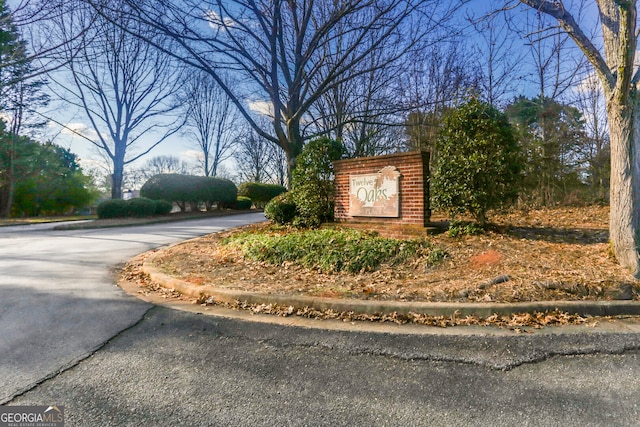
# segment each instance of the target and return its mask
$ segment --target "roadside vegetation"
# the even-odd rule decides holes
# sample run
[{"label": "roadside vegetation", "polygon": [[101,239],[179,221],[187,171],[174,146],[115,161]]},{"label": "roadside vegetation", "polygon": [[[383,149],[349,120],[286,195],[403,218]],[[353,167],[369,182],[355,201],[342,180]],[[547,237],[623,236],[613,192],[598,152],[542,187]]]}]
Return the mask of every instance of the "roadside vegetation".
[{"label": "roadside vegetation", "polygon": [[362,273],[372,271],[384,264],[391,266],[423,259],[428,264],[444,257],[446,253],[430,244],[427,239],[402,240],[379,237],[378,233],[353,230],[321,229],[317,230],[294,230],[278,227],[272,227],[265,230],[241,233],[223,240],[221,244],[240,249],[244,256],[251,260],[264,262],[276,266],[281,266],[287,263],[295,263],[306,268],[326,273],[331,273],[344,271],[350,273]]}]

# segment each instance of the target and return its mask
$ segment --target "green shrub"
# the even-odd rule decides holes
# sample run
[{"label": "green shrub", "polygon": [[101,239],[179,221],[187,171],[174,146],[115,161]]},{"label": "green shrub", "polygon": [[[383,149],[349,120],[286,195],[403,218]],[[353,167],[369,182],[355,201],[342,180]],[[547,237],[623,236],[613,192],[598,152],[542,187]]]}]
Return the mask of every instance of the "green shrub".
[{"label": "green shrub", "polygon": [[166,215],[170,214],[173,208],[173,204],[171,202],[164,200],[155,200],[155,214],[158,215]]},{"label": "green shrub", "polygon": [[287,191],[286,188],[282,186],[273,184],[267,184],[255,182],[249,182],[247,183],[243,183],[238,186],[238,195],[250,198],[258,209],[264,208],[267,203],[277,196]]},{"label": "green shrub", "polygon": [[509,204],[516,200],[522,179],[523,159],[510,125],[505,115],[492,106],[476,99],[472,99],[449,113],[445,118],[442,129],[436,140],[436,148],[438,159],[433,178],[433,196],[434,205],[448,209],[452,215],[467,212],[471,214],[481,226],[485,226],[487,211]]},{"label": "green shrub", "polygon": [[[317,229],[278,234],[268,233],[244,233],[225,239],[224,244],[240,247],[245,255],[251,259],[276,265],[281,265],[286,262],[294,262],[308,268],[320,270],[327,273],[343,271],[354,273],[372,270],[385,263],[393,265],[417,257],[426,257],[435,250],[426,239],[404,240],[384,238],[371,233],[353,230]],[[434,259],[442,255],[438,254]]]},{"label": "green shrub", "polygon": [[344,148],[339,142],[325,138],[309,141],[296,160],[296,166],[292,175],[292,196],[296,204],[298,213],[295,221],[298,226],[316,227],[325,222],[332,221],[334,213],[334,180],[333,162],[340,159],[344,152]]},{"label": "green shrub", "polygon": [[291,193],[287,192],[280,195],[271,200],[265,207],[264,211],[266,218],[277,224],[283,225],[292,223],[297,213],[296,205]]},{"label": "green shrub", "polygon": [[129,205],[126,200],[116,199],[106,200],[100,203],[96,208],[97,212],[98,218],[102,219],[106,219],[127,217],[129,214]]},{"label": "green shrub", "polygon": [[188,205],[195,206],[204,202],[207,206],[217,205],[219,208],[235,203],[237,196],[237,188],[230,180],[218,178],[176,174],[160,174],[152,177],[143,185],[140,191],[140,196],[155,200],[166,200],[177,204],[183,212]]},{"label": "green shrub", "polygon": [[156,211],[156,202],[150,199],[142,197],[134,198],[126,201],[127,203],[127,216],[132,217],[144,217],[153,216]]},{"label": "green shrub", "polygon": [[252,200],[250,198],[242,196],[238,196],[235,206],[235,209],[241,210],[245,210],[250,209],[253,204]]},{"label": "green shrub", "polygon": [[213,177],[195,177],[201,179],[203,192],[200,201],[210,205],[216,204],[218,208],[222,208],[234,205],[237,201],[237,187],[232,181],[225,179]]}]

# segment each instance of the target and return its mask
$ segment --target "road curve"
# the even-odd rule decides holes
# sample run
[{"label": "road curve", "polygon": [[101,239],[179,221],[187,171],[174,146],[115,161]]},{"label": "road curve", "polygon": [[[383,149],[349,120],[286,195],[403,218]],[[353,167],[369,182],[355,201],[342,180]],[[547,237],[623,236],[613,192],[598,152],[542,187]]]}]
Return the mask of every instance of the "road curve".
[{"label": "road curve", "polygon": [[138,322],[151,306],[125,293],[115,285],[113,267],[144,251],[202,235],[265,220],[261,213],[239,215],[133,227],[66,231],[54,231],[51,225],[0,227],[0,404],[8,402],[13,397],[85,358],[112,338]]}]

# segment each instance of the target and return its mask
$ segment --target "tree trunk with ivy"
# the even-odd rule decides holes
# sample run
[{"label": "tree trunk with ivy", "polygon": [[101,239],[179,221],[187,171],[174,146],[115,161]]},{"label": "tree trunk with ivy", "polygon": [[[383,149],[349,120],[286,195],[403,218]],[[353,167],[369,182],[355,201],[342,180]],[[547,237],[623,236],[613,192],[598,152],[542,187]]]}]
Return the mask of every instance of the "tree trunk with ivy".
[{"label": "tree trunk with ivy", "polygon": [[603,53],[598,50],[561,1],[535,0],[519,0],[524,4],[555,18],[561,26],[581,49],[593,66],[604,89],[610,132],[611,158],[610,207],[610,239],[616,257],[621,264],[629,269],[634,276],[640,278],[640,125],[639,94],[640,72],[634,70],[637,41],[636,31],[637,9],[636,1],[597,0],[597,4],[602,24]]}]

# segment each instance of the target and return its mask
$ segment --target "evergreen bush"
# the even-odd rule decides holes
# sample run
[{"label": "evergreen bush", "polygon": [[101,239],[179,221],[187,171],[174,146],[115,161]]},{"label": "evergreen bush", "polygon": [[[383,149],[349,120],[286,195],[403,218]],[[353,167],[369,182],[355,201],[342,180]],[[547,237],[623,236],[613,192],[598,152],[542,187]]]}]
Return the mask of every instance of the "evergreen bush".
[{"label": "evergreen bush", "polygon": [[171,202],[164,200],[155,200],[155,214],[158,215],[166,215],[170,214],[173,208],[173,204]]},{"label": "evergreen bush", "polygon": [[267,184],[256,182],[246,182],[248,183],[243,183],[238,186],[238,195],[250,198],[252,200],[256,207],[261,209],[265,207],[265,205],[275,197],[287,191],[286,188],[282,186],[274,184]]},{"label": "evergreen bush", "polygon": [[452,216],[467,212],[472,215],[481,227],[485,226],[489,210],[504,206],[515,201],[522,181],[523,159],[507,117],[493,106],[475,99],[471,100],[449,112],[445,118],[443,127],[436,141],[436,147],[438,158],[433,180],[434,205],[450,210]]},{"label": "evergreen bush", "polygon": [[235,206],[235,209],[241,210],[245,210],[250,209],[253,204],[252,200],[250,198],[242,196],[238,196]]},{"label": "evergreen bush", "polygon": [[134,217],[146,217],[153,216],[156,211],[156,206],[157,206],[155,201],[144,197],[140,197],[138,198],[134,198],[126,201],[127,203],[127,216]]},{"label": "evergreen bush", "polygon": [[203,203],[209,206],[216,205],[220,208],[235,203],[237,198],[237,189],[234,183],[229,180],[218,178],[176,174],[160,174],[152,177],[143,185],[140,191],[140,196],[155,200],[165,200],[177,204],[183,212],[187,206],[196,206]]},{"label": "evergreen bush", "polygon": [[295,202],[290,191],[273,198],[265,207],[264,211],[266,218],[277,224],[283,225],[292,223],[297,214],[297,210]]},{"label": "evergreen bush", "polygon": [[107,219],[127,217],[129,214],[129,206],[127,201],[119,199],[114,199],[112,200],[106,200],[100,203],[96,208],[97,212],[98,218],[103,219]]},{"label": "evergreen bush", "polygon": [[333,162],[340,159],[344,152],[344,148],[339,142],[326,138],[320,138],[307,143],[298,157],[292,178],[292,196],[297,208],[297,216],[295,220],[296,225],[308,227],[317,227],[324,222],[333,221],[334,199],[334,175]]}]

